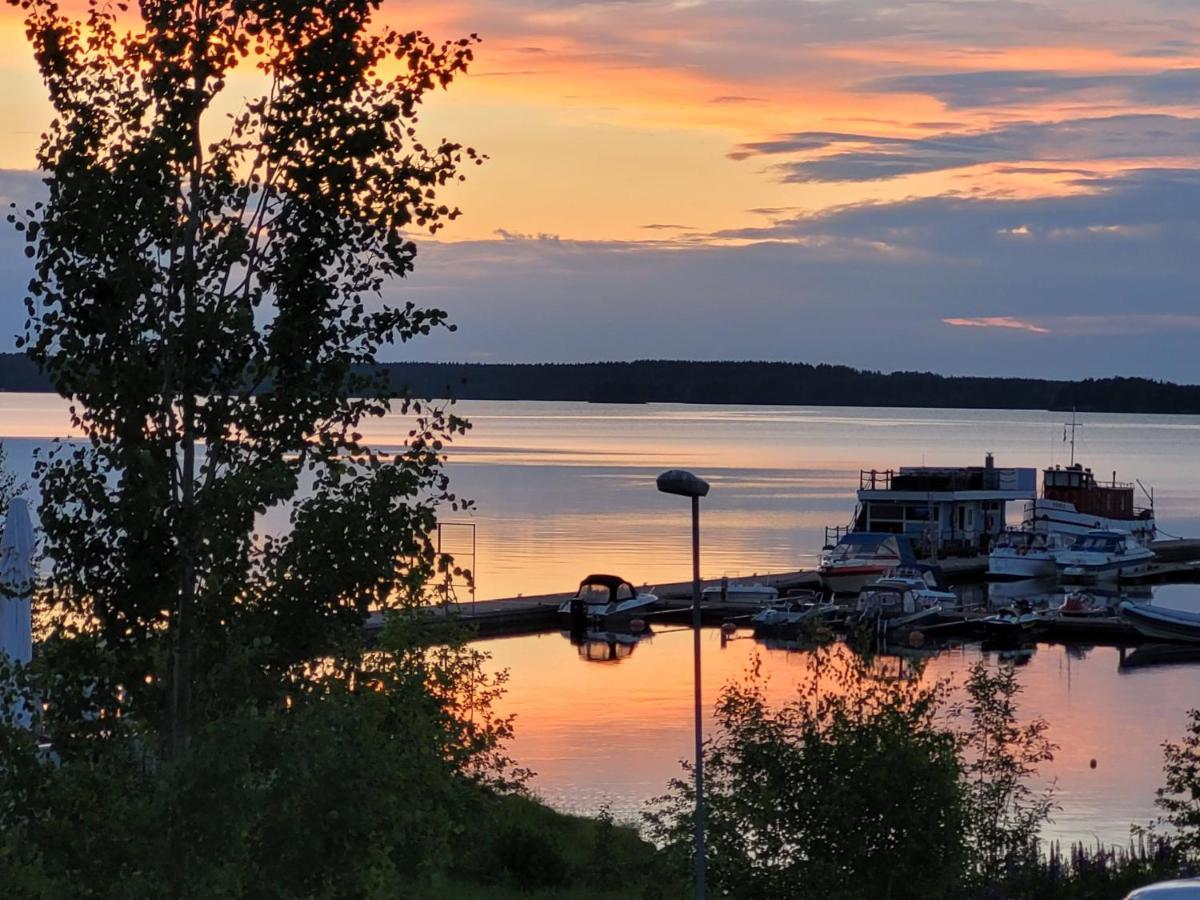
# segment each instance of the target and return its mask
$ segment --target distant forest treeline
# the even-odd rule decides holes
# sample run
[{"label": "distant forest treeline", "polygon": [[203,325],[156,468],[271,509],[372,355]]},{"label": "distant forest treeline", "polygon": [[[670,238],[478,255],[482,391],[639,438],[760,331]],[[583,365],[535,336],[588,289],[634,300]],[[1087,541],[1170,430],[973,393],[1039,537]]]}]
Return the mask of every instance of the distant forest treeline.
[{"label": "distant forest treeline", "polygon": [[[863,371],[844,366],[773,362],[651,361],[557,364],[387,363],[395,392],[433,398],[578,401],[635,403],[654,402],[785,405],[1077,410],[1099,412],[1200,414],[1200,387],[1138,378],[1114,378],[1067,381],[1022,378],[950,377],[931,373]],[[0,354],[0,391],[46,391],[49,387],[30,361],[19,354]]]}]

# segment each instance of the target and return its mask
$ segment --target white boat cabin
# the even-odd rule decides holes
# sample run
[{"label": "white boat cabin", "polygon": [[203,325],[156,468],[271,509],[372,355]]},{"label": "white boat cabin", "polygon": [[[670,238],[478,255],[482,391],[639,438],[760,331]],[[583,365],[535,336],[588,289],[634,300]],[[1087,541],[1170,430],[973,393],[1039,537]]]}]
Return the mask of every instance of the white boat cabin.
[{"label": "white boat cabin", "polygon": [[906,534],[923,555],[986,553],[1006,528],[1006,504],[1011,501],[1030,501],[1037,497],[1037,471],[1033,468],[995,468],[992,455],[988,454],[982,467],[902,467],[898,470],[865,470],[861,472],[854,531]]}]

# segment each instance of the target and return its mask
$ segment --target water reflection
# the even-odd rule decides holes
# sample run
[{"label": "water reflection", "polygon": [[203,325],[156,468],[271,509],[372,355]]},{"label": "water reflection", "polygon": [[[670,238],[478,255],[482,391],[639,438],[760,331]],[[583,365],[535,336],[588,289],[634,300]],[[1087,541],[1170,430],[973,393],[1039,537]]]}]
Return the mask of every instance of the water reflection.
[{"label": "water reflection", "polygon": [[[1050,738],[1059,745],[1055,760],[1043,769],[1043,782],[1056,782],[1061,808],[1046,831],[1049,838],[1125,843],[1130,823],[1147,823],[1154,815],[1154,790],[1161,785],[1161,742],[1182,736],[1188,708],[1200,706],[1200,648],[1161,645],[1111,646],[1096,638],[1066,644],[1032,640],[995,648],[964,637],[912,645],[902,641],[870,647],[871,667],[880,679],[943,678],[958,686],[973,661],[1016,667],[1024,690],[1018,705],[1021,717],[1044,716],[1050,723]],[[691,640],[688,629],[662,628],[651,642],[643,642],[618,665],[566,665],[565,659],[580,659],[579,650],[557,634],[489,641],[494,667],[511,669],[510,692],[502,704],[518,716],[515,758],[537,771],[534,789],[559,808],[582,811],[608,802],[619,816],[636,819],[646,800],[662,793],[667,780],[679,774],[679,760],[691,757]],[[722,686],[758,666],[765,678],[768,699],[781,704],[812,677],[812,643],[776,638],[757,639],[748,627],[724,636],[715,628],[703,630],[703,698],[710,710]],[[1152,602],[1182,608],[1200,608],[1200,585],[1175,585],[1154,588]],[[983,597],[996,585],[975,585],[969,590]],[[1041,585],[1037,592],[1051,598],[1062,595]],[[580,704],[580,697],[603,698],[597,703]]]},{"label": "water reflection", "polygon": [[580,659],[589,662],[614,663],[630,658],[639,644],[652,638],[654,633],[647,625],[635,632],[628,632],[582,628],[561,632],[577,649]]}]

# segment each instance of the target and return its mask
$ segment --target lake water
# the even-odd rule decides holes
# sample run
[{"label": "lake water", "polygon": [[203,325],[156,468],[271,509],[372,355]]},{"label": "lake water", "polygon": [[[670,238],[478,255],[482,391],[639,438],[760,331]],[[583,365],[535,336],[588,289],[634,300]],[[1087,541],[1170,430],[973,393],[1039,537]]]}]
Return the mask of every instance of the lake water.
[{"label": "lake water", "polygon": [[[859,470],[914,465],[980,465],[989,450],[1000,467],[1067,463],[1062,414],[1048,412],[496,402],[460,402],[475,428],[450,451],[454,489],[478,503],[471,515],[450,514],[444,534],[442,544],[475,570],[478,599],[566,591],[591,571],[612,571],[640,584],[682,581],[690,576],[690,522],[687,501],[656,492],[654,477],[665,468],[690,468],[713,483],[712,493],[702,503],[702,573],[707,577],[790,570],[814,564],[827,525],[845,525],[851,518]],[[661,629],[619,662],[589,661],[559,633],[486,642],[495,666],[511,670],[505,709],[518,713],[514,757],[538,772],[533,787],[549,801],[568,810],[593,810],[605,803],[625,818],[636,815],[645,799],[661,793],[691,749],[691,643],[686,631]],[[1117,648],[1041,645],[1022,667],[1023,714],[1046,716],[1059,752],[1045,774],[1056,781],[1061,805],[1051,835],[1123,843],[1130,823],[1153,816],[1153,791],[1161,782],[1161,742],[1181,735],[1187,708],[1200,705],[1200,666],[1187,664],[1153,667],[1122,666]],[[1102,478],[1137,479],[1154,492],[1159,528],[1174,535],[1200,536],[1200,416],[1082,415],[1075,454]],[[54,397],[0,393],[0,435],[18,472],[29,471],[33,447],[66,432],[65,405]],[[739,639],[722,648],[717,632],[704,632],[706,702],[757,653],[779,696],[806,677],[806,656]],[[930,660],[928,677],[954,677],[983,652],[967,643]],[[382,448],[402,444],[406,424],[397,418],[366,423],[366,438]],[[1156,588],[1155,601],[1200,610],[1200,586]]]}]

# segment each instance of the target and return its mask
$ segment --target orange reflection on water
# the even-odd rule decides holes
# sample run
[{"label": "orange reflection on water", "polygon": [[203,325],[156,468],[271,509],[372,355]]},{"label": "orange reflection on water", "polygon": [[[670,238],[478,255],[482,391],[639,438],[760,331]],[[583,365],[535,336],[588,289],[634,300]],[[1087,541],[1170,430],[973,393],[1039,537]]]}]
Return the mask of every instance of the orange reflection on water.
[{"label": "orange reflection on water", "polygon": [[[585,661],[563,635],[555,633],[485,642],[495,667],[510,669],[509,689],[502,708],[518,715],[512,753],[520,763],[535,770],[534,791],[558,808],[588,812],[608,804],[621,819],[637,818],[648,799],[665,793],[669,779],[683,774],[678,761],[692,758],[693,729],[691,632],[664,625],[625,660],[601,665]],[[1119,651],[1113,648],[1084,649],[1042,644],[1019,670],[1021,717],[1044,716],[1050,723],[1049,737],[1060,746],[1054,761],[1042,768],[1041,784],[1055,783],[1060,809],[1045,831],[1047,838],[1125,843],[1131,824],[1146,824],[1154,815],[1154,790],[1161,785],[1161,741],[1179,739],[1188,707],[1200,705],[1200,687],[1193,668],[1185,666],[1118,671]],[[770,702],[784,703],[812,673],[808,653],[767,649],[743,631],[723,648],[716,629],[702,632],[703,689],[706,734],[712,731],[711,708],[723,684],[744,677],[756,655],[761,659]],[[968,644],[929,659],[923,678],[945,678],[958,685],[969,665],[981,657],[996,666],[998,659]],[[893,657],[876,661],[882,675],[911,670],[911,662]]]}]

